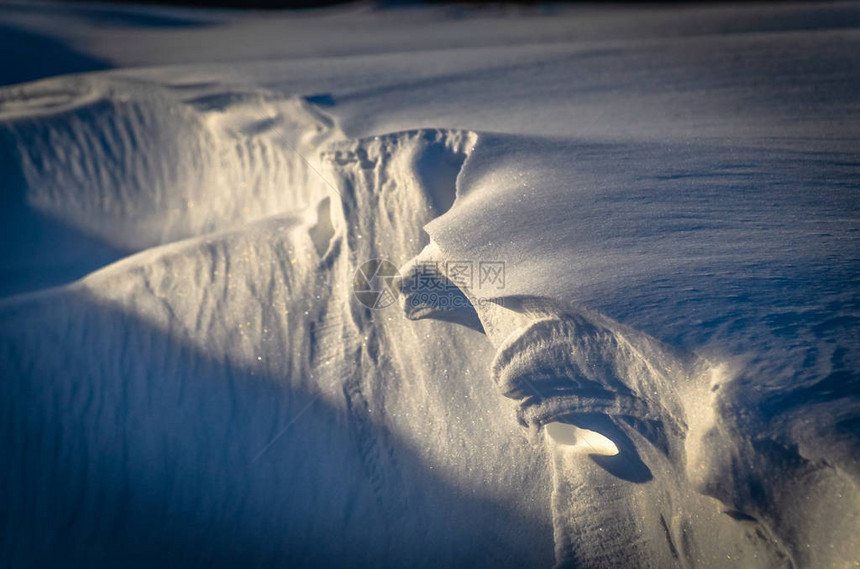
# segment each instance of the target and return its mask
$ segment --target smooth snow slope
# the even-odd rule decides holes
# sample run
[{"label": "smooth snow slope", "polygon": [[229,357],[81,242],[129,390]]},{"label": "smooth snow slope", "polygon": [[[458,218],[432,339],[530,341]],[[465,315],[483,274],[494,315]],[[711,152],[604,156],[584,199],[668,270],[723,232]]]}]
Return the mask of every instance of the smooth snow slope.
[{"label": "smooth snow slope", "polygon": [[[8,566],[177,566],[854,567],[860,559],[860,507],[857,250],[860,11],[855,3],[670,9],[351,7],[292,15],[9,2],[0,11],[9,51],[22,54],[0,73],[0,180],[4,187],[0,226],[6,247],[0,259],[0,457],[0,556]],[[377,257],[401,266],[401,302],[375,311],[361,305],[353,294],[355,269]],[[481,281],[481,262],[504,263],[504,283]],[[475,270],[471,281],[455,268],[464,262]]]}]

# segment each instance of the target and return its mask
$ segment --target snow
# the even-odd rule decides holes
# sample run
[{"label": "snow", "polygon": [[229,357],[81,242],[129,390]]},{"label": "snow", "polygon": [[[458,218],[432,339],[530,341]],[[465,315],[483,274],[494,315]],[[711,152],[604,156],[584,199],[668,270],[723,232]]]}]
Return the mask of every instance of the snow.
[{"label": "snow", "polygon": [[[860,557],[858,322],[858,247],[860,11],[854,3],[707,6],[678,8],[349,6],[294,14],[11,2],[0,7],[4,47],[21,55],[0,64],[0,236],[0,363],[0,555],[12,566],[268,566],[852,567]],[[400,279],[371,281],[400,298],[374,310],[355,292],[357,269],[375,258],[400,266]]]}]

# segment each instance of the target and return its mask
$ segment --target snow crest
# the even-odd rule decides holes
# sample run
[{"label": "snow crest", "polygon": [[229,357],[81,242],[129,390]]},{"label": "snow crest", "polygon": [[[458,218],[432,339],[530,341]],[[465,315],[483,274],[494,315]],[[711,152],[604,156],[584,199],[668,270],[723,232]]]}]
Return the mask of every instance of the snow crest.
[{"label": "snow crest", "polygon": [[[196,93],[191,102],[166,102],[143,87],[131,99],[141,110],[132,112],[109,96],[102,111],[75,107],[45,126],[40,118],[16,118],[6,125],[16,136],[28,128],[46,140],[60,135],[69,146],[16,142],[29,152],[26,190],[44,196],[69,179],[67,222],[91,220],[104,237],[128,221],[127,247],[176,239],[129,255],[69,284],[0,300],[0,417],[0,455],[7,457],[1,486],[2,557],[18,567],[62,560],[79,565],[247,566],[455,566],[467,559],[496,566],[547,566],[553,557],[543,457],[517,436],[512,414],[498,413],[499,399],[489,382],[461,382],[490,365],[491,347],[475,332],[443,322],[416,323],[362,307],[353,297],[352,280],[357,266],[374,257],[406,262],[428,242],[421,227],[452,204],[453,181],[475,138],[470,132],[428,129],[313,146],[322,115],[297,98],[276,103],[302,128],[288,144],[305,144],[307,163],[266,139],[272,131],[262,128],[239,135],[232,128],[272,109],[266,100],[255,110]],[[174,191],[189,197],[214,191],[213,199],[181,212],[179,225],[132,215],[133,211],[162,211]],[[204,124],[221,139],[216,146],[189,151],[170,138],[205,132]],[[199,166],[217,190],[178,181],[167,173]],[[135,153],[156,153],[175,165],[149,174],[139,169]],[[257,196],[259,212],[217,208]],[[126,148],[122,134],[105,136],[112,128],[150,138]],[[282,173],[255,160],[270,153],[285,164]],[[510,471],[487,469],[485,464],[513,458],[518,466]],[[244,190],[230,185],[242,171],[251,176]],[[163,173],[148,193],[145,176]],[[129,209],[113,210],[114,199],[129,202]],[[83,190],[93,168],[95,188]],[[173,108],[173,120],[158,118]]]},{"label": "snow crest", "polygon": [[[553,474],[552,506],[557,567],[669,567],[723,567],[728,558],[746,567],[842,566],[857,554],[856,543],[844,530],[856,518],[860,497],[853,474],[824,461],[806,458],[774,436],[766,450],[760,434],[743,429],[751,412],[736,387],[752,370],[678,350],[654,338],[583,307],[541,298],[514,296],[484,299],[467,286],[456,290],[469,300],[455,308],[452,302],[439,309],[426,306],[417,315],[409,300],[423,292],[414,280],[405,279],[404,311],[413,318],[437,318],[469,325],[472,313],[497,349],[490,373],[500,393],[517,402],[518,421],[547,447]],[[434,279],[424,281],[427,292],[457,277],[446,273],[447,257],[435,243],[431,243],[406,268],[439,267]],[[572,444],[557,434],[569,429],[580,442]],[[798,480],[805,480],[802,500],[788,499],[799,493]],[[811,549],[805,545],[812,537],[827,547]]]},{"label": "snow crest", "polygon": [[[90,247],[110,248],[112,259],[150,247],[238,226],[273,215],[301,210],[320,200],[329,190],[305,157],[313,157],[315,147],[340,136],[333,120],[300,97],[285,97],[263,90],[238,90],[223,86],[170,87],[137,80],[95,76],[72,76],[5,89],[0,94],[0,160],[5,166],[0,182],[10,189],[4,197],[5,226],[42,228],[45,234],[63,230],[76,236],[76,245],[85,240]],[[73,266],[81,248],[46,241],[5,269],[19,271],[47,256],[53,257],[52,268]]]}]

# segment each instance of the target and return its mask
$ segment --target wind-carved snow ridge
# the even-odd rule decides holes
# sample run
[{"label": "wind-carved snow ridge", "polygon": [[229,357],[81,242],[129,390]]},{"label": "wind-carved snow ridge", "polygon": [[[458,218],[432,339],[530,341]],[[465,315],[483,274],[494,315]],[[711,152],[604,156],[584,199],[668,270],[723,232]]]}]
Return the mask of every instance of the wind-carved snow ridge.
[{"label": "wind-carved snow ridge", "polygon": [[476,141],[476,134],[467,131],[427,129],[390,134],[357,140],[331,143],[319,156],[325,167],[323,175],[332,180],[331,211],[340,226],[349,229],[343,231],[344,245],[349,258],[349,280],[357,267],[370,259],[383,258],[402,266],[427,244],[427,238],[421,229],[428,221],[444,213],[453,204],[456,177]]},{"label": "wind-carved snow ridge", "polygon": [[[474,360],[488,366],[492,349],[473,331],[434,322],[417,323],[363,307],[353,299],[352,279],[357,265],[375,257],[401,262],[418,254],[428,239],[420,229],[453,201],[450,189],[475,137],[466,131],[420,130],[332,144],[314,157],[325,193],[305,209],[147,249],[105,267],[72,284],[0,301],[0,351],[4,374],[0,387],[0,454],[8,458],[8,475],[0,486],[4,532],[0,555],[18,567],[66,558],[81,566],[121,565],[132,550],[141,566],[366,566],[455,567],[465,559],[496,567],[547,566],[552,558],[542,457],[514,439],[515,423],[500,413],[490,384],[447,381],[468,374]],[[513,460],[517,468],[498,472],[480,465]],[[56,546],[47,554],[38,546],[47,540]],[[139,543],[160,545],[140,551]]]},{"label": "wind-carved snow ridge", "polygon": [[[112,76],[70,76],[0,90],[0,184],[7,188],[4,207],[10,223],[44,226],[45,235],[71,231],[116,249],[114,256],[224,229],[285,212],[294,212],[318,201],[330,191],[311,163],[321,144],[341,136],[333,120],[300,97],[286,97],[260,89],[239,89],[226,85],[202,85],[195,88],[178,88]],[[69,265],[82,248],[60,245],[54,266]],[[41,249],[26,256],[38,259],[47,254]],[[43,250],[58,246],[48,240]]]},{"label": "wind-carved snow ridge", "polygon": [[[404,278],[404,308],[408,318],[437,318],[469,325],[475,317],[497,350],[490,374],[500,392],[517,402],[518,417],[536,443],[541,429],[551,458],[553,478],[552,504],[557,567],[725,567],[727,562],[745,567],[847,566],[857,555],[856,541],[843,528],[853,526],[860,498],[853,476],[820,461],[807,461],[774,441],[772,449],[757,451],[751,446],[756,433],[743,432],[741,394],[731,386],[747,371],[676,350],[652,337],[577,305],[533,297],[480,298],[474,289],[426,284],[424,290],[444,290],[450,298],[441,308],[413,301],[423,292],[413,276]],[[436,282],[450,284],[445,253],[433,242],[404,269],[406,275],[418,275],[417,267],[437,267]],[[456,295],[465,297],[466,302],[454,303]],[[812,549],[809,542],[825,545]]]},{"label": "wind-carved snow ridge", "polygon": [[[530,428],[547,426],[546,442],[552,450],[553,503],[558,566],[610,567],[622,562],[634,567],[722,566],[722,552],[731,551],[735,559],[754,566],[780,566],[785,554],[774,540],[748,535],[732,520],[722,515],[718,503],[685,487],[684,442],[688,426],[683,399],[694,395],[698,376],[704,373],[704,363],[678,353],[659,341],[584,309],[531,298],[500,298],[497,308],[483,308],[491,336],[506,335],[499,346],[492,370],[492,378],[505,395],[518,401],[520,421]],[[599,438],[594,448],[575,452],[552,435],[560,424],[569,424],[612,441],[618,452],[607,452]],[[514,311],[518,325],[510,329],[511,318],[503,311]],[[773,549],[771,557],[762,554]]]},{"label": "wind-carved snow ridge", "polygon": [[[859,503],[856,473],[802,453],[782,440],[752,440],[741,382],[755,371],[683,352],[575,303],[525,296],[482,298],[447,272],[448,256],[421,229],[454,206],[461,176],[482,136],[466,130],[421,129],[346,141],[334,120],[303,98],[213,84],[172,87],[114,77],[88,76],[51,80],[0,91],[0,175],[11,190],[5,222],[40,223],[51,236],[62,226],[116,247],[101,265],[133,251],[137,253],[45,295],[7,298],[0,305],[4,370],[3,444],[13,450],[9,519],[27,518],[2,545],[26,560],[40,532],[112,554],[123,558],[111,525],[159,537],[159,524],[172,518],[174,487],[182,489],[182,512],[195,522],[190,543],[215,548],[238,526],[258,529],[270,558],[321,566],[344,564],[361,554],[368,565],[449,565],[473,558],[494,566],[529,566],[548,557],[535,544],[547,491],[558,567],[724,567],[728,561],[745,567],[846,566],[860,556],[854,534]],[[405,321],[356,303],[351,291],[356,268],[370,259],[387,259],[400,266],[433,265],[434,302],[403,279]],[[48,238],[27,255],[5,259],[4,269],[19,269],[49,250],[57,267],[70,263],[79,247]],[[502,414],[488,388],[464,384],[468,361],[484,361],[493,387],[516,403],[516,413]],[[42,470],[56,473],[39,480],[40,511],[14,487]],[[538,445],[529,452],[504,439],[517,418]],[[50,517],[51,504],[92,521],[92,529]],[[499,492],[484,500],[463,500],[459,492],[476,488]],[[231,544],[240,558],[260,544],[253,536]],[[330,538],[332,526],[348,538],[324,551],[312,547]],[[492,347],[475,333],[422,319],[455,322],[486,334]],[[102,431],[121,434],[101,445],[90,443]],[[303,416],[313,429],[283,430]],[[52,444],[78,450],[58,459]],[[508,464],[504,472],[477,472],[487,465]],[[294,491],[294,480],[314,480]]]},{"label": "wind-carved snow ridge", "polygon": [[613,325],[599,316],[585,311],[564,311],[531,299],[507,298],[501,301],[502,307],[527,315],[531,320],[527,325],[512,332],[500,345],[493,365],[492,376],[504,395],[520,402],[520,419],[523,425],[542,425],[575,414],[597,413],[632,416],[644,420],[661,421],[678,430],[685,428],[682,409],[678,400],[676,377],[690,376],[682,359],[670,356],[668,348],[654,340]]}]

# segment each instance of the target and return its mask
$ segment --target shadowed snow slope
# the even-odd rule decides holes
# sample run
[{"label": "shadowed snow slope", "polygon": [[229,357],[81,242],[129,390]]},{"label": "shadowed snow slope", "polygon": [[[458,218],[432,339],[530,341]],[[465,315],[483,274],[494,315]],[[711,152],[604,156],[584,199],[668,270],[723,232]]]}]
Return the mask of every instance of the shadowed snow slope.
[{"label": "shadowed snow slope", "polygon": [[[860,557],[860,414],[858,260],[860,38],[856,3],[606,10],[587,6],[498,9],[357,6],[296,14],[12,3],[0,7],[0,26],[18,31],[0,41],[29,50],[37,40],[58,54],[56,67],[0,69],[0,81],[46,78],[0,88],[0,482],[0,559],[14,567],[54,566],[391,567],[852,567]],[[381,258],[401,268],[400,278],[368,278],[356,269]]]}]

